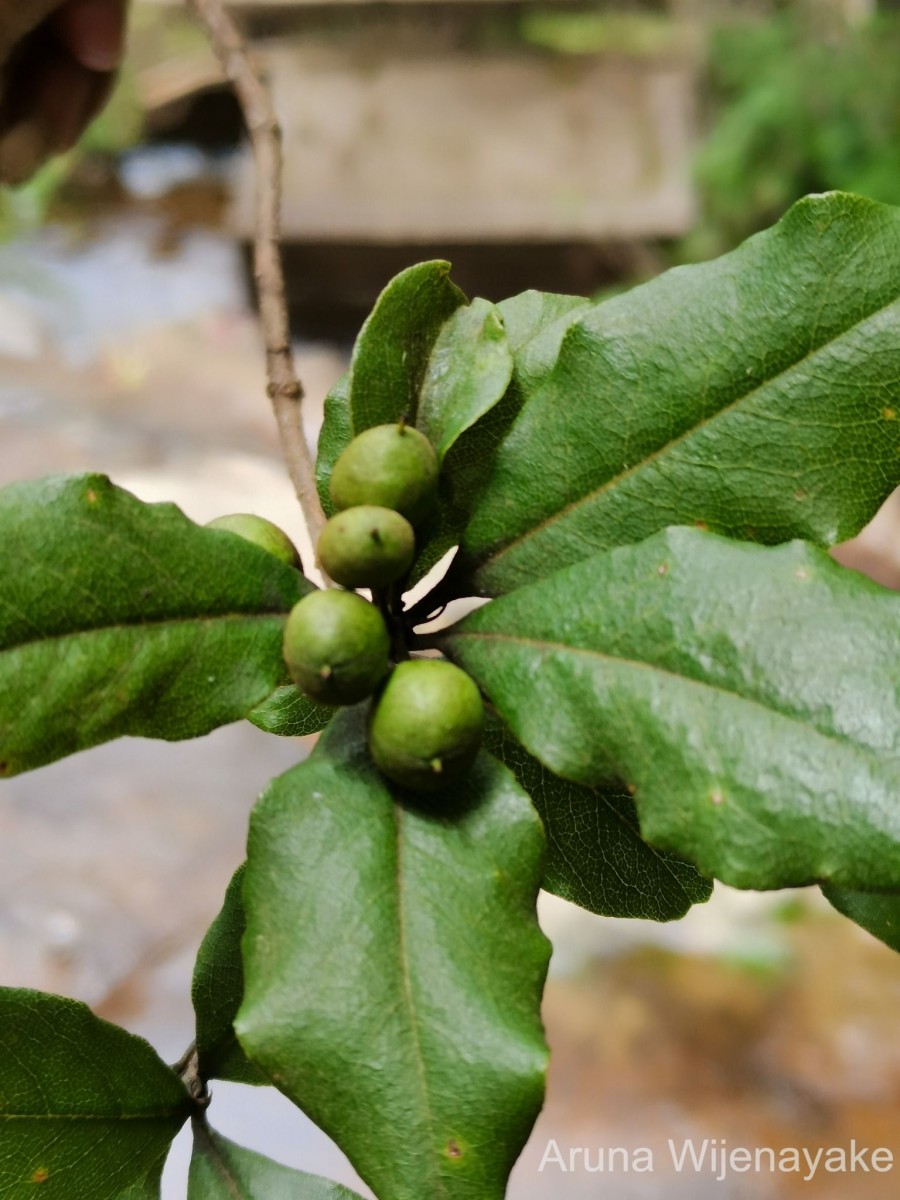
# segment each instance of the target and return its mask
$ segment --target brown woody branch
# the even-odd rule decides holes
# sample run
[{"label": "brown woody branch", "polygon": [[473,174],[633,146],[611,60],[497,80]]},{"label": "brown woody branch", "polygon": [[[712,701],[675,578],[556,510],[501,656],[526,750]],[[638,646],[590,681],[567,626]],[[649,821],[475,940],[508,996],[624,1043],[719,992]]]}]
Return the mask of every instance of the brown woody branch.
[{"label": "brown woody branch", "polygon": [[266,353],[267,389],[277,422],[285,462],[304,515],[313,545],[325,520],[316,490],[313,462],[305,438],[301,417],[303,390],[293,365],[280,243],[280,220],[282,167],[281,134],[269,94],[252,62],[246,41],[221,0],[187,0],[206,28],[207,35],[239,102],[249,134],[255,165],[255,209],[254,270]]}]

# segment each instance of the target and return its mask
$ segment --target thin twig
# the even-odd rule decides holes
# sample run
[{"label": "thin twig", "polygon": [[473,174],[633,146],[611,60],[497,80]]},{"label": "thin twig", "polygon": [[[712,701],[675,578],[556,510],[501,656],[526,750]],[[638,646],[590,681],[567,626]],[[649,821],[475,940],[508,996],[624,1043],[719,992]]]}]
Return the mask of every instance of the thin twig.
[{"label": "thin twig", "polygon": [[199,1057],[196,1042],[192,1042],[177,1063],[173,1065],[172,1070],[181,1077],[185,1087],[198,1109],[202,1110],[208,1107],[211,1099],[204,1079],[200,1072]]},{"label": "thin twig", "polygon": [[252,63],[246,41],[221,0],[187,0],[205,28],[214,51],[236,95],[249,135],[255,163],[255,210],[254,269],[266,355],[268,390],[279,430],[283,455],[314,546],[325,519],[316,490],[313,462],[305,438],[300,412],[303,390],[293,365],[280,243],[280,219],[282,166],[281,133],[269,94]]}]

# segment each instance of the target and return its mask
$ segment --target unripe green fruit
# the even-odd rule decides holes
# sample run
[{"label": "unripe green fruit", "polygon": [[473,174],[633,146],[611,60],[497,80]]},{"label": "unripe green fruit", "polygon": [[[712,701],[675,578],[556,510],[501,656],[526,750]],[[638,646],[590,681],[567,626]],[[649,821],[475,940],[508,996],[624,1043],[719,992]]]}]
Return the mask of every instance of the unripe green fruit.
[{"label": "unripe green fruit", "polygon": [[400,424],[388,424],[369,428],[353,439],[334,464],[330,482],[330,493],[336,509],[343,510],[360,505],[375,505],[397,510],[414,525],[420,524],[430,515],[436,504],[439,466],[435,451],[428,439],[414,428]]},{"label": "unripe green fruit", "polygon": [[277,525],[254,514],[244,513],[222,515],[208,522],[206,527],[230,531],[259,546],[277,558],[290,565],[300,567],[300,561],[298,552],[289,538]]},{"label": "unripe green fruit", "polygon": [[374,762],[389,779],[410,790],[425,793],[436,792],[458,780],[471,766],[480,745],[485,721],[484,707],[477,685],[463,670],[439,658],[404,661],[395,667],[375,703],[370,717],[368,734],[369,746]]},{"label": "unripe green fruit", "polygon": [[394,582],[408,571],[415,553],[415,536],[411,524],[399,513],[391,509],[370,505],[362,505],[344,510],[327,522],[318,540],[317,553],[321,566],[334,581],[348,588],[379,588]]},{"label": "unripe green fruit", "polygon": [[389,669],[390,638],[385,623],[377,608],[353,592],[328,590],[312,592],[299,601],[288,616],[284,637],[284,657],[293,680],[305,694],[322,703],[341,705],[357,703],[370,695]]}]

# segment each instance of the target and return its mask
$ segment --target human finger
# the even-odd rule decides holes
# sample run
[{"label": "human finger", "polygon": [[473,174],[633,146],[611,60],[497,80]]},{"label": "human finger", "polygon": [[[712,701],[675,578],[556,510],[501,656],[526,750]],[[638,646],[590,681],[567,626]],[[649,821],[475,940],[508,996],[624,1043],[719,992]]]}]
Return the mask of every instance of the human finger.
[{"label": "human finger", "polygon": [[77,63],[90,70],[104,73],[116,70],[120,66],[125,47],[125,0],[67,0],[52,17],[52,27],[56,35]]}]

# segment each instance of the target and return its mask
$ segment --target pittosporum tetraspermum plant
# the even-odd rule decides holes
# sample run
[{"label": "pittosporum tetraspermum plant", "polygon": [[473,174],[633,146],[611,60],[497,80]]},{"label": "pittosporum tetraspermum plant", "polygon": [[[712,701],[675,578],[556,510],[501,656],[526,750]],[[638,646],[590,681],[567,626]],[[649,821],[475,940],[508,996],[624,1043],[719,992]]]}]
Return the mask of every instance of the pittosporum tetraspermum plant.
[{"label": "pittosporum tetraspermum plant", "polygon": [[[380,1200],[498,1200],[541,1106],[547,1057],[539,1011],[549,949],[534,916],[540,886],[602,916],[674,920],[709,896],[715,878],[739,888],[820,887],[839,910],[900,950],[900,597],[830,559],[827,548],[859,531],[900,481],[900,211],[840,193],[803,199],[775,226],[714,263],[678,269],[607,302],[529,292],[497,304],[463,296],[442,261],[413,266],[388,285],[358,337],[348,373],[328,398],[316,472],[327,523],[321,557],[348,589],[314,587],[281,539],[245,523],[199,528],[172,505],[144,504],[100,475],[49,478],[0,491],[0,773],[8,777],[125,734],[180,740],[244,719],[279,737],[324,731],[311,756],[272,782],[251,814],[247,854],[196,959],[196,1046],[172,1069],[148,1045],[68,999],[17,989],[0,990],[0,1194],[81,1200],[140,1200],[158,1195],[162,1164],[176,1131],[194,1120],[189,1197],[351,1197],[344,1187],[283,1167],[221,1138],[206,1121],[210,1080],[275,1085],[333,1137]],[[448,628],[427,624],[452,599],[488,599]],[[425,597],[411,604],[408,590],[455,548],[450,564]]]}]

